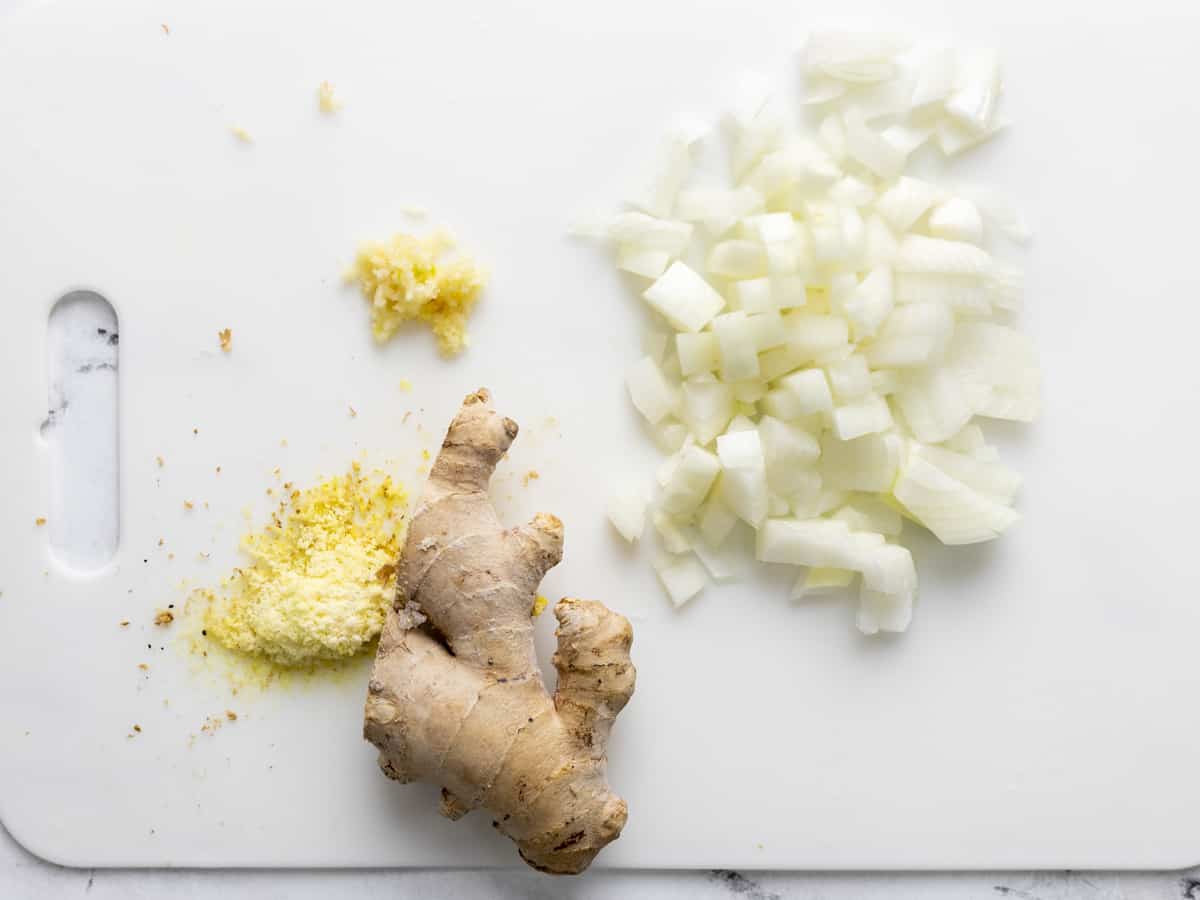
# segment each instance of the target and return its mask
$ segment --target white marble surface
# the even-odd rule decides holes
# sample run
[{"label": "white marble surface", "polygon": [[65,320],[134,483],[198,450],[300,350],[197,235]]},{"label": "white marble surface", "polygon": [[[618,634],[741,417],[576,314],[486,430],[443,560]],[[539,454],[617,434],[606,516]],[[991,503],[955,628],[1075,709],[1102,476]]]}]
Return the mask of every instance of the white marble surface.
[{"label": "white marble surface", "polygon": [[[734,897],[756,900],[772,898],[885,898],[889,900],[1006,897],[1028,900],[1189,898],[1200,900],[1200,868],[1187,873],[996,873],[830,874],[709,871],[683,872],[592,872],[576,879],[553,879],[522,869],[495,871],[386,871],[90,870],[68,869],[49,864],[28,853],[0,827],[0,899],[81,896],[100,898],[264,898],[387,897],[432,896],[442,898],[717,898]],[[0,0],[0,16],[23,1]],[[79,377],[107,377],[102,370]]]}]

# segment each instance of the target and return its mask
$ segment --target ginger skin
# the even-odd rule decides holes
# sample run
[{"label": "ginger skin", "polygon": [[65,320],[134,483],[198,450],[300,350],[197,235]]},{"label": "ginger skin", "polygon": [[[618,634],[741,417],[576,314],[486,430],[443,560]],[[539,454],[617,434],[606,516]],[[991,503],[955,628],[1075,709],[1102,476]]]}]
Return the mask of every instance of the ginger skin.
[{"label": "ginger skin", "polygon": [[442,786],[441,813],[453,820],[480,806],[492,813],[494,826],[517,844],[522,859],[540,871],[557,874],[582,873],[602,848],[618,837],[627,819],[627,803],[610,790],[606,778],[606,747],[613,721],[633,693],[636,674],[629,655],[633,632],[628,621],[597,602],[564,597],[556,606],[558,648],[553,658],[559,680],[553,697],[546,690],[536,658],[531,610],[542,576],[562,559],[562,522],[543,513],[524,526],[504,529],[486,493],[493,470],[517,435],[517,424],[489,409],[490,394],[483,389],[467,397],[450,427],[410,526],[398,568],[396,601],[387,616],[369,686],[363,734],[380,750],[379,764],[387,776],[401,782],[418,781]]}]

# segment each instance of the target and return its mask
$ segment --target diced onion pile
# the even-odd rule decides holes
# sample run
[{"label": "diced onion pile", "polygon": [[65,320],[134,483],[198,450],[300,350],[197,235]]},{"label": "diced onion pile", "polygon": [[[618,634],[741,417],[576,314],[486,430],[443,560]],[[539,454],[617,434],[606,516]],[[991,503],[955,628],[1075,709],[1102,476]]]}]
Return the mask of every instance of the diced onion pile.
[{"label": "diced onion pile", "polygon": [[649,281],[641,295],[660,324],[645,337],[645,354],[626,374],[630,397],[668,456],[657,473],[657,496],[633,486],[617,491],[608,510],[614,527],[629,542],[640,538],[648,514],[662,547],[655,567],[672,602],[683,605],[713,579],[726,580],[743,570],[735,529],[750,527],[758,561],[803,566],[792,594],[797,598],[860,584],[857,625],[865,634],[906,629],[918,582],[910,551],[895,543],[905,518],[924,526],[947,545],[995,539],[1019,518],[1011,506],[1021,477],[998,462],[975,417],[1030,421],[1038,411],[1040,378],[1032,342],[1006,323],[1022,298],[1022,274],[983,248],[996,233],[1021,243],[1029,236],[1021,217],[989,190],[951,190],[903,173],[919,151],[954,155],[987,139],[1003,126],[995,109],[1002,88],[994,51],[915,51],[891,36],[832,33],[813,36],[805,50],[804,71],[815,134],[802,134],[779,101],[764,92],[746,92],[727,118],[732,184],[693,184],[693,158],[707,138],[702,128],[679,129],[668,139],[663,167],[629,210],[583,232],[613,242],[618,268]]}]

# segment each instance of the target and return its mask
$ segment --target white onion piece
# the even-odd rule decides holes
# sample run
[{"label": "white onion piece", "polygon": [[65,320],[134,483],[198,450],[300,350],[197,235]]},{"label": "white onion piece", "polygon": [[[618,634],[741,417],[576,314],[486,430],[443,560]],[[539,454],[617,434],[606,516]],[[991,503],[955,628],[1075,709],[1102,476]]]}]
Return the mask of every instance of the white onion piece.
[{"label": "white onion piece", "polygon": [[829,197],[838,206],[843,208],[850,207],[860,208],[865,207],[875,201],[876,191],[869,183],[855,176],[845,176],[833,184],[829,189]]},{"label": "white onion piece", "polygon": [[[715,546],[709,545],[698,530],[689,528],[688,532],[694,554],[701,562],[713,580],[720,582],[735,580],[743,575],[751,557],[746,551],[741,540],[724,540]],[[736,518],[732,526],[739,526]]]},{"label": "white onion piece", "polygon": [[853,109],[847,112],[844,119],[847,155],[881,178],[890,179],[899,175],[905,164],[907,157],[903,151],[867,125],[861,113]]},{"label": "white onion piece", "polygon": [[954,452],[964,454],[972,454],[986,446],[986,441],[981,427],[976,424],[968,424],[940,445]]},{"label": "white onion piece", "polygon": [[[830,411],[833,407],[832,393],[825,372],[820,369],[808,369],[790,374],[779,380],[778,390],[791,399],[794,410],[793,414],[782,417],[788,419],[794,419],[816,413]],[[776,392],[771,390],[768,396]]]},{"label": "white onion piece", "polygon": [[679,422],[661,422],[654,430],[655,441],[661,451],[668,454],[674,454],[682,448],[689,434],[687,426]]},{"label": "white onion piece", "polygon": [[667,349],[671,342],[671,336],[666,332],[650,326],[643,334],[642,346],[645,354],[659,364],[663,363]]},{"label": "white onion piece", "polygon": [[854,354],[847,358],[826,366],[825,369],[833,398],[839,402],[851,401],[860,398],[871,391],[870,371],[866,358],[860,355]]},{"label": "white onion piece", "polygon": [[944,544],[953,545],[974,543],[994,539],[1019,519],[1019,515],[1009,507],[970,488],[917,455],[912,455],[902,468],[893,491],[894,496],[916,520],[936,535]]},{"label": "white onion piece", "polygon": [[987,316],[991,314],[993,305],[992,301],[997,292],[993,289],[990,275],[983,278],[972,275],[903,272],[896,275],[894,280],[895,302],[899,304],[928,303],[946,305],[959,315]]},{"label": "white onion piece", "polygon": [[879,197],[876,208],[885,221],[895,230],[901,232],[907,232],[921,216],[940,200],[942,193],[941,189],[927,182],[906,176],[902,176]]},{"label": "white onion piece", "polygon": [[727,383],[749,380],[759,376],[758,344],[759,338],[756,327],[743,310],[719,315],[712,321],[712,333],[716,336],[720,360],[721,379]]},{"label": "white onion piece", "polygon": [[690,380],[683,384],[679,416],[688,426],[697,443],[707,445],[722,432],[735,413],[733,391],[731,386],[717,382],[704,382]]},{"label": "white onion piece", "polygon": [[[759,379],[753,381],[741,382],[733,385],[733,393],[736,404],[755,404],[764,397],[767,391],[767,384]],[[757,409],[744,414],[748,416],[757,414]]]},{"label": "white onion piece", "polygon": [[703,539],[710,548],[720,547],[726,540],[738,521],[738,517],[722,499],[719,483],[702,507],[698,517],[698,528]]},{"label": "white onion piece", "polygon": [[827,595],[852,585],[857,573],[842,569],[819,567],[813,567],[805,570],[797,579],[791,591],[791,599],[800,600]]},{"label": "white onion piece", "polygon": [[691,445],[682,451],[663,490],[660,504],[663,511],[671,516],[686,516],[696,511],[704,501],[721,469],[721,465],[716,456],[700,447]]},{"label": "white onion piece", "polygon": [[929,142],[936,132],[936,124],[919,124],[908,122],[900,122],[888,126],[881,133],[884,140],[898,149],[908,157]]},{"label": "white onion piece", "polygon": [[902,532],[903,521],[901,516],[896,510],[872,496],[862,493],[832,514],[832,519],[845,522],[853,531],[865,531],[874,532],[891,537],[897,536]]},{"label": "white onion piece", "polygon": [[1001,76],[998,53],[989,49],[979,49],[965,53],[960,59],[958,65],[958,88],[945,101],[943,105],[945,112],[959,123],[977,134],[987,132],[991,127],[1001,90]]},{"label": "white onion piece", "polygon": [[953,313],[943,304],[923,303],[895,307],[880,329],[878,334],[863,351],[871,366],[882,368],[898,368],[924,366],[940,356],[949,341],[955,325]]},{"label": "white onion piece", "polygon": [[784,316],[784,325],[789,334],[788,345],[803,357],[814,358],[819,355],[847,345],[849,341],[849,328],[846,321],[836,316],[803,312],[796,312]]},{"label": "white onion piece", "polygon": [[1009,239],[1020,244],[1028,243],[1032,236],[1032,232],[1023,215],[996,190],[978,186],[958,188],[957,193],[973,202],[979,209],[989,227],[996,228]]},{"label": "white onion piece", "polygon": [[983,402],[975,406],[978,414],[989,417],[1031,422],[1040,410],[1040,374],[1032,341],[1026,336],[1009,327],[987,322],[964,322],[959,325],[947,352],[946,365],[957,373],[966,384],[985,389]]},{"label": "white onion piece", "polygon": [[628,372],[626,380],[631,399],[638,410],[651,424],[656,424],[676,410],[679,406],[680,396],[678,388],[669,382],[653,358],[647,355],[633,365]]},{"label": "white onion piece", "polygon": [[847,157],[847,144],[845,127],[841,115],[837,113],[831,113],[823,118],[818,127],[818,141],[834,161],[839,164],[843,164]]},{"label": "white onion piece", "polygon": [[681,555],[669,555],[657,559],[654,564],[657,574],[673,605],[678,608],[701,592],[710,580],[703,565],[695,555],[689,553]]},{"label": "white onion piece", "polygon": [[[759,353],[784,345],[789,337],[788,332],[783,324],[782,315],[777,311],[771,311],[748,316],[747,323],[754,337],[756,348]],[[760,369],[760,364],[756,363],[755,372],[755,377],[759,377]]]},{"label": "white onion piece", "polygon": [[768,467],[776,465],[784,465],[789,467],[804,466],[814,463],[821,454],[821,445],[812,434],[799,425],[777,419],[768,415],[762,417],[757,426],[761,442],[764,459]]},{"label": "white onion piece", "polygon": [[604,235],[614,243],[620,246],[636,247],[643,250],[660,251],[668,254],[673,258],[681,254],[691,239],[694,227],[686,222],[657,217],[641,212],[626,212],[613,217],[602,226]]},{"label": "white onion piece", "polygon": [[952,197],[938,205],[929,215],[928,224],[929,233],[934,237],[977,244],[983,239],[983,219],[977,207],[970,201],[962,197]]},{"label": "white onion piece", "polygon": [[910,455],[924,459],[967,486],[1005,504],[1011,504],[1023,481],[1019,473],[998,463],[985,462],[964,454],[938,447],[917,444],[910,448]]},{"label": "white onion piece", "polygon": [[760,193],[752,187],[743,186],[733,189],[709,188],[690,188],[682,190],[677,200],[676,211],[678,218],[686,222],[699,222],[713,237],[718,237],[733,227],[742,217],[761,211],[764,207],[764,201]]},{"label": "white onion piece", "polygon": [[660,149],[658,159],[648,183],[630,199],[631,205],[656,217],[668,217],[672,215],[677,195],[691,170],[691,146],[701,135],[692,126],[685,129],[674,130],[668,135]]},{"label": "white onion piece", "polygon": [[644,530],[647,501],[644,491],[635,486],[625,485],[615,490],[610,497],[607,506],[607,515],[614,528],[627,542],[632,543],[640,539]]},{"label": "white onion piece", "polygon": [[692,543],[684,525],[661,510],[653,510],[651,514],[651,520],[659,537],[660,546],[668,553],[675,554],[688,553],[692,548]]},{"label": "white onion piece", "polygon": [[972,395],[960,377],[954,372],[939,368],[931,368],[906,376],[894,396],[898,408],[912,434],[921,442],[938,443],[951,437],[969,422],[975,411]]},{"label": "white onion piece", "polygon": [[894,300],[892,271],[884,265],[871,270],[865,278],[855,287],[853,294],[841,302],[841,312],[850,324],[855,341],[873,337],[892,311]]},{"label": "white onion piece", "polygon": [[766,213],[745,217],[741,222],[741,230],[746,237],[754,239],[766,244],[790,241],[794,240],[798,232],[796,223],[792,215],[786,212]]},{"label": "white onion piece", "polygon": [[837,489],[873,492],[890,492],[899,470],[903,448],[903,440],[895,434],[870,434],[850,440],[840,440],[833,435],[825,435],[820,442],[821,464],[820,469],[824,483]]},{"label": "white onion piece", "polygon": [[922,60],[911,101],[914,112],[922,112],[933,106],[941,104],[956,88],[958,71],[957,54],[951,49],[939,49],[930,53]]},{"label": "white onion piece", "polygon": [[722,466],[722,499],[738,517],[753,527],[758,527],[766,518],[768,510],[768,494],[764,456],[760,437],[757,429],[731,433],[729,432],[717,438],[717,454]]},{"label": "white onion piece", "polygon": [[898,251],[899,245],[895,235],[878,214],[873,214],[866,218],[866,231],[863,264],[864,269],[873,269],[891,265]]},{"label": "white onion piece", "polygon": [[993,265],[990,255],[980,248],[968,243],[910,234],[900,242],[894,264],[896,272],[946,274],[983,277],[989,273]]},{"label": "white onion piece", "polygon": [[915,588],[893,594],[872,590],[864,583],[860,589],[860,602],[856,617],[856,625],[863,634],[872,635],[881,631],[888,632],[902,632],[908,629],[911,622]]},{"label": "white onion piece", "polygon": [[701,373],[714,371],[720,364],[717,336],[711,332],[687,333],[677,333],[675,340],[677,353],[682,374],[687,377]]},{"label": "white onion piece", "polygon": [[618,269],[651,279],[655,279],[661,276],[671,261],[671,254],[658,250],[649,250],[637,245],[619,245],[617,252],[616,265]]},{"label": "white onion piece", "polygon": [[848,441],[866,435],[884,431],[892,427],[893,421],[886,399],[874,394],[869,394],[854,401],[835,407],[833,414],[833,430],[838,439]]},{"label": "white onion piece", "polygon": [[952,157],[964,152],[988,140],[1008,127],[1010,123],[997,116],[988,130],[977,132],[948,119],[938,120],[935,136],[939,147],[945,156]]},{"label": "white onion piece", "polygon": [[822,32],[811,35],[804,50],[804,60],[807,71],[818,72],[828,77],[854,83],[872,83],[892,78],[897,72],[896,57],[907,48],[908,42],[894,35],[844,32]]},{"label": "white onion piece", "polygon": [[757,242],[745,240],[730,240],[715,244],[709,254],[706,266],[709,273],[729,278],[744,279],[759,277],[767,274],[766,250]]},{"label": "white onion piece", "polygon": [[667,271],[644,292],[643,296],[652,308],[659,312],[678,330],[692,332],[700,331],[725,305],[725,300],[708,282],[683,262],[675,261]]}]

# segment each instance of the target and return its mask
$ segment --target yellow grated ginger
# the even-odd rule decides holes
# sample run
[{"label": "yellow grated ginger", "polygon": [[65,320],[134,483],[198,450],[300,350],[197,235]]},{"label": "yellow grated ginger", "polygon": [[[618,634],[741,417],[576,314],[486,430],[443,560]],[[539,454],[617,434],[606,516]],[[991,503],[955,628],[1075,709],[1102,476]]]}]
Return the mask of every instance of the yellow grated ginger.
[{"label": "yellow grated ginger", "polygon": [[441,353],[455,355],[469,344],[466,321],[486,283],[486,273],[467,256],[449,254],[455,245],[449,234],[439,230],[424,238],[400,233],[385,242],[368,242],[361,245],[347,279],[358,283],[366,299],[371,303],[373,332],[379,342],[387,341],[406,321],[419,320],[431,325]]},{"label": "yellow grated ginger", "polygon": [[284,668],[300,668],[348,659],[368,649],[380,632],[395,589],[395,567],[406,529],[407,493],[386,474],[366,475],[356,463],[349,473],[326,480],[312,488],[292,493],[264,529],[245,535],[241,546],[253,561],[223,581],[221,593],[211,592],[204,620],[206,635],[230,650],[259,657]]}]

